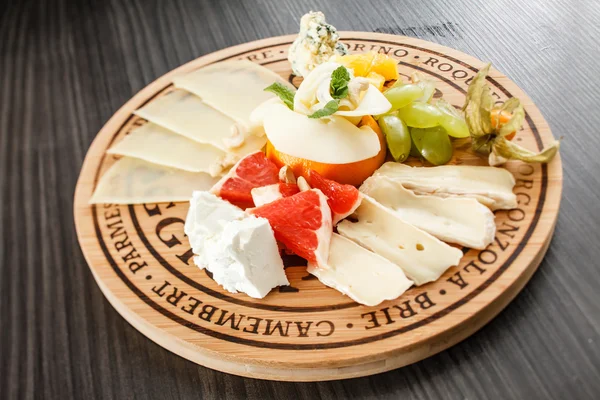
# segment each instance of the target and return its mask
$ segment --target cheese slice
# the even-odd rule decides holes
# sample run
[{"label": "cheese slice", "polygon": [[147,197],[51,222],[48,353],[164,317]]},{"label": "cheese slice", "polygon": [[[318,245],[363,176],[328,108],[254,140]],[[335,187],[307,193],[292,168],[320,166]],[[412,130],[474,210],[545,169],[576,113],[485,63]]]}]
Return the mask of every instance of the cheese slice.
[{"label": "cheese slice", "polygon": [[378,203],[370,197],[365,195],[359,207],[353,215],[359,221],[355,222],[348,220],[342,221],[337,227],[339,233],[377,254],[386,258],[401,267],[407,276],[417,285],[437,280],[449,267],[458,265],[463,254],[460,250],[450,246],[427,233],[403,221],[397,214]]},{"label": "cheese slice", "polygon": [[123,157],[112,165],[102,176],[99,181],[92,197],[88,203],[93,204],[101,203],[120,204],[135,204],[165,202],[181,202],[186,201],[191,197],[193,190],[209,190],[218,179],[202,172],[196,173],[181,170],[150,163],[136,158]]},{"label": "cheese slice", "polygon": [[487,207],[480,203],[476,199],[464,197],[452,197],[444,198],[433,196],[420,196],[405,188],[401,184],[383,176],[372,176],[366,180],[360,188],[361,192],[368,195],[384,206],[392,210],[404,221],[444,241],[458,244],[477,249],[483,249],[493,241],[496,229],[494,215]]},{"label": "cheese slice", "polygon": [[281,103],[266,104],[261,112],[266,134],[275,149],[281,152],[292,156],[314,161],[332,164],[340,164],[351,163],[373,157],[379,153],[381,146],[378,135],[371,128],[366,125],[359,128],[343,117],[335,115],[318,119],[312,119],[303,114],[291,110]]},{"label": "cheese slice", "polygon": [[137,158],[153,163],[192,172],[205,172],[215,176],[221,175],[226,157],[225,152],[211,145],[196,142],[153,123],[147,123],[133,130],[120,141],[110,148],[106,153]]},{"label": "cheese slice", "polygon": [[384,258],[360,246],[348,239],[334,233],[331,239],[327,268],[320,268],[315,264],[309,263],[307,271],[318,278],[322,283],[339,291],[359,303],[369,306],[375,306],[386,300],[392,300],[400,296],[413,284],[398,266]]},{"label": "cheese slice", "polygon": [[418,193],[433,194],[441,197],[456,196],[473,197],[492,209],[510,209],[518,207],[516,196],[512,191],[516,181],[513,176],[507,169],[482,166],[467,166],[447,165],[435,167],[411,167],[402,163],[387,162],[375,172],[375,175],[385,176]]},{"label": "cheese slice", "polygon": [[272,71],[248,60],[231,60],[213,64],[174,79],[174,85],[178,88],[184,89],[200,97],[204,102],[246,126],[250,126],[250,114],[258,105],[274,96],[274,94],[263,90],[275,82],[280,83],[295,91],[293,86]]},{"label": "cheese slice", "polygon": [[197,96],[181,90],[176,90],[152,101],[134,112],[138,116],[199,143],[211,145],[231,154],[232,159],[238,160],[243,156],[262,149],[266,142],[266,138],[255,135],[249,131],[242,132],[243,140],[238,147],[231,148],[231,140],[238,135],[235,121],[205,103]]}]

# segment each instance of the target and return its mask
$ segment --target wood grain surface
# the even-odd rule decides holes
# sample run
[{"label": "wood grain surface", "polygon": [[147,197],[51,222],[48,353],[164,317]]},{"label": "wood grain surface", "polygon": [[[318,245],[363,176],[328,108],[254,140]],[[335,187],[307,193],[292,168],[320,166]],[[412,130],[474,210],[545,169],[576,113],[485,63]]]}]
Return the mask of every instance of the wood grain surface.
[{"label": "wood grain surface", "polygon": [[[600,86],[596,40],[600,38],[600,7],[596,1],[568,1],[490,2],[472,7],[467,1],[437,2],[330,1],[323,4],[306,1],[109,1],[62,1],[4,2],[0,7],[0,174],[2,214],[0,236],[0,398],[312,398],[557,398],[590,399],[600,397],[600,261],[598,201],[600,195],[599,116],[595,102]],[[556,136],[564,136],[561,150],[564,169],[564,192],[554,239],[537,273],[516,300],[491,323],[463,343],[415,365],[367,378],[309,384],[270,382],[236,377],[197,366],[153,344],[122,319],[102,296],[83,259],[73,228],[72,195],[83,157],[97,131],[122,104],[155,78],[196,57],[237,43],[296,31],[298,18],[309,9],[321,9],[339,29],[403,34],[437,42],[491,62],[525,90],[541,110]]]}]

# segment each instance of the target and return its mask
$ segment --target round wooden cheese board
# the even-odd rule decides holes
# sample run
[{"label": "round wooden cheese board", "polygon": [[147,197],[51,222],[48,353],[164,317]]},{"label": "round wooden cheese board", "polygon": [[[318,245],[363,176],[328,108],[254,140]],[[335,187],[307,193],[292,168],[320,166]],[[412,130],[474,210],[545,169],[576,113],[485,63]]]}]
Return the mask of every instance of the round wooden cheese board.
[{"label": "round wooden cheese board", "polygon": [[[105,153],[110,146],[144,121],[131,113],[149,101],[171,90],[173,77],[215,62],[231,59],[248,59],[271,69],[297,85],[300,81],[292,76],[286,53],[295,36],[281,36],[239,45],[201,57],[161,77],[137,94],[110,119],[98,134],[87,154],[75,192],[75,220],[80,245],[95,279],[108,300],[122,316],[147,337],[174,353],[204,366],[233,374],[266,379],[292,381],[320,381],[365,376],[404,366],[441,351],[471,335],[501,311],[525,285],[540,263],[549,245],[557,218],[562,188],[562,169],[559,155],[548,165],[531,165],[512,161],[505,166],[515,175],[518,209],[496,212],[497,233],[494,242],[484,251],[467,249],[459,266],[450,268],[438,281],[411,289],[399,298],[373,307],[361,306],[307,274],[304,261],[294,256],[284,259],[290,286],[273,290],[264,300],[253,299],[242,293],[232,294],[219,287],[206,272],[193,265],[191,249],[182,229],[188,207],[186,203],[168,203],[137,205],[88,205],[89,200],[99,178],[117,159]],[[341,36],[352,52],[373,51],[383,52],[397,60],[400,73],[406,77],[416,70],[436,81],[438,93],[452,104],[462,105],[468,84],[483,63],[458,51],[417,39],[377,33],[343,32]],[[488,80],[499,103],[514,95],[523,101],[527,115],[524,127],[514,140],[532,150],[540,150],[554,139],[549,127],[531,100],[507,77],[492,68]],[[486,159],[471,152],[468,140],[455,141],[454,164],[487,165]]]}]

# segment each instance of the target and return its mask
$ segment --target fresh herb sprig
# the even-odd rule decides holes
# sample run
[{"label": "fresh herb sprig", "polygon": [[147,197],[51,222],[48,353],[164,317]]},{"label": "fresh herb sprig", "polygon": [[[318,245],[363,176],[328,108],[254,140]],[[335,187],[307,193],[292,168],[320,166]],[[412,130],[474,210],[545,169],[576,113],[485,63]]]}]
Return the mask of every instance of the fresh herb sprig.
[{"label": "fresh herb sprig", "polygon": [[330,86],[330,93],[334,100],[329,101],[322,109],[316,111],[307,117],[315,119],[331,115],[338,111],[339,107],[339,101],[348,96],[348,84],[350,80],[350,76],[348,71],[344,66],[340,66],[332,72]]},{"label": "fresh herb sprig", "polygon": [[264,91],[271,92],[278,96],[289,109],[293,110],[294,106],[294,102],[295,92],[287,86],[282,84],[277,81],[264,89]]}]

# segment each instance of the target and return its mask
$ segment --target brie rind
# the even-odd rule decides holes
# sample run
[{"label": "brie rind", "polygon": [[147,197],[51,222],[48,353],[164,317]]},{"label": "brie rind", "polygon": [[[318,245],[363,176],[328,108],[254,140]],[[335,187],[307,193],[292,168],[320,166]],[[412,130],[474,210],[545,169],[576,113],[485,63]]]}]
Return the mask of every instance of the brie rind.
[{"label": "brie rind", "polygon": [[213,64],[181,76],[176,77],[173,81],[174,85],[178,88],[184,89],[198,96],[206,103],[245,126],[250,126],[249,119],[251,113],[258,105],[275,96],[263,89],[276,82],[295,90],[293,86],[271,70],[247,60],[232,60]]},{"label": "brie rind", "polygon": [[117,143],[107,150],[107,154],[112,154],[137,158],[153,163],[192,172],[205,172],[215,176],[220,175],[225,166],[226,153],[211,145],[196,142],[153,123],[147,123],[133,130]]},{"label": "brie rind", "polygon": [[345,220],[338,224],[337,228],[339,233],[377,254],[386,258],[401,267],[406,275],[418,285],[437,280],[449,267],[458,265],[463,254],[459,249],[450,246],[427,233],[405,222],[397,215],[365,194],[362,202],[353,215],[357,222]]},{"label": "brie rind", "polygon": [[386,259],[374,253],[339,235],[334,233],[331,238],[328,262],[326,268],[321,268],[309,262],[307,271],[318,278],[322,283],[348,296],[356,302],[369,306],[375,306],[386,300],[393,300],[403,294],[412,284],[399,267]]},{"label": "brie rind", "polygon": [[483,166],[448,165],[433,167],[411,167],[402,163],[387,162],[378,169],[374,175],[385,176],[401,184],[405,187],[418,193],[424,193],[444,197],[456,195],[475,198],[493,210],[500,209],[510,209],[518,207],[516,196],[512,191],[515,184],[515,178],[507,169]]},{"label": "brie rind", "polygon": [[[176,133],[184,136],[199,143],[212,145],[226,152],[237,160],[248,154],[261,149],[266,142],[266,138],[257,136],[248,131],[243,132],[244,137],[239,146],[234,148],[229,147],[231,140],[235,138],[239,132],[236,128],[235,121],[205,103],[196,95],[180,90],[175,90],[152,101],[134,112],[136,115]],[[237,96],[231,96],[232,100]]]},{"label": "brie rind", "polygon": [[191,172],[150,163],[136,158],[124,157],[117,161],[101,176],[89,204],[105,203],[114,204],[135,204],[165,202],[180,202],[187,201],[194,190],[208,190],[216,183],[217,179],[204,172]]},{"label": "brie rind", "polygon": [[360,188],[361,192],[369,196],[384,206],[392,210],[404,221],[444,241],[482,250],[493,241],[496,228],[494,220],[494,215],[487,207],[480,203],[476,199],[464,197],[450,197],[444,198],[433,196],[418,196],[398,183],[384,176],[372,176],[365,181]]}]

